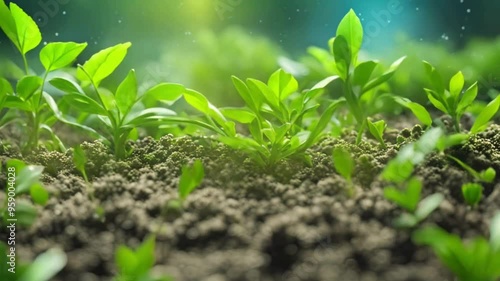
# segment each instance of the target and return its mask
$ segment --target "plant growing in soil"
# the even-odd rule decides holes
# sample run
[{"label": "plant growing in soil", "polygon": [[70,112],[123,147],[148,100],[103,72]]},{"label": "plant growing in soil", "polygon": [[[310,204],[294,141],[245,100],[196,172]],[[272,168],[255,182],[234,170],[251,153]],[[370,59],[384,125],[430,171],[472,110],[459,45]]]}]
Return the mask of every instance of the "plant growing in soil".
[{"label": "plant growing in soil", "polygon": [[440,205],[444,198],[443,194],[435,193],[421,200],[422,184],[421,180],[413,175],[415,165],[420,164],[429,153],[433,152],[439,139],[443,137],[442,129],[434,128],[428,131],[417,141],[403,147],[395,158],[388,163],[382,173],[382,178],[387,181],[391,182],[391,185],[384,188],[384,194],[385,198],[407,211],[394,221],[397,227],[414,228],[426,218]]},{"label": "plant growing in soil", "polygon": [[[30,194],[32,201],[37,204],[42,206],[46,204],[49,198],[49,194],[42,185],[39,180],[44,168],[42,166],[28,165],[21,160],[13,159],[9,159],[6,163],[6,169],[8,180],[6,184],[8,197],[6,196],[3,206],[0,210],[4,223],[7,223],[7,219],[16,219],[19,224],[27,226],[31,225],[35,219],[37,214],[36,208],[29,202],[20,199],[20,195]],[[3,172],[0,164],[0,173]]]},{"label": "plant growing in soil", "polygon": [[201,184],[205,175],[203,165],[200,160],[196,160],[191,166],[187,166],[182,167],[181,175],[179,180],[178,191],[180,201],[185,201],[188,196]]},{"label": "plant growing in soil", "polygon": [[78,145],[74,147],[73,152],[73,162],[77,170],[80,172],[87,183],[89,182],[85,167],[86,164],[88,159],[87,158],[84,151],[80,145]]},{"label": "plant growing in soil", "polygon": [[335,59],[335,64],[338,75],[343,82],[343,93],[351,114],[355,117],[357,123],[358,137],[356,142],[359,143],[367,125],[367,109],[363,101],[367,99],[372,103],[378,98],[376,94],[376,88],[389,80],[406,57],[401,58],[394,62],[388,70],[380,75],[375,75],[375,70],[380,64],[375,61],[367,61],[358,64],[358,56],[363,40],[363,28],[360,20],[354,11],[350,10],[348,14],[343,18],[339,25],[336,33],[336,37],[330,40],[330,46]]},{"label": "plant growing in soil", "polygon": [[[69,118],[60,111],[55,103],[49,104],[60,121],[82,128],[104,140],[113,150],[116,158],[123,159],[131,152],[126,146],[126,142],[138,133],[135,128],[156,125],[160,120],[177,114],[169,109],[158,107],[144,108],[140,102],[142,98],[148,97],[172,103],[181,97],[184,87],[178,84],[164,83],[155,86],[146,91],[143,95],[139,95],[135,71],[131,70],[118,87],[114,94],[107,90],[99,87],[100,83],[115,71],[125,57],[128,49],[132,45],[129,43],[123,43],[105,49],[93,55],[83,66],[79,66],[77,76],[82,83],[81,87],[68,80],[61,78],[51,79],[51,84],[66,93],[62,99],[79,111],[94,116],[97,123],[92,128],[71,122]],[[99,127],[104,127],[103,131],[98,132]]]},{"label": "plant growing in soil", "polygon": [[152,277],[151,272],[150,272],[155,263],[155,236],[151,235],[145,239],[141,245],[135,250],[132,249],[124,245],[120,245],[117,249],[115,255],[115,260],[118,270],[118,276],[113,280],[118,281],[173,281],[173,279],[166,277],[162,277],[158,278]]},{"label": "plant growing in soil", "polygon": [[479,203],[483,195],[483,186],[477,183],[465,183],[467,184],[463,184],[461,188],[463,197],[465,201],[469,206],[474,207]]},{"label": "plant growing in soil", "polygon": [[[0,6],[0,27],[22,55],[25,69],[25,75],[17,83],[15,91],[10,85],[8,81],[2,79],[1,83],[0,98],[0,106],[15,109],[25,112],[27,118],[18,118],[19,122],[29,131],[28,138],[24,145],[24,152],[27,153],[32,151],[38,147],[42,131],[48,132],[52,140],[53,146],[64,151],[65,147],[50,127],[55,121],[53,115],[47,107],[47,104],[55,103],[53,98],[43,90],[49,73],[67,66],[73,62],[77,57],[86,47],[86,43],[81,44],[72,42],[47,44],[40,52],[39,57],[45,71],[42,77],[31,75],[26,56],[27,53],[35,48],[40,44],[42,37],[38,27],[31,17],[30,17],[20,8],[14,3],[10,3],[10,10],[2,0]],[[15,118],[10,115],[10,119]]]},{"label": "plant growing in soil", "polygon": [[500,278],[500,242],[500,213],[497,213],[492,220],[490,226],[490,237],[489,241],[482,237],[477,237],[467,243],[463,242],[459,236],[449,233],[438,227],[428,227],[415,231],[412,237],[414,242],[418,244],[430,246],[443,264],[457,276],[458,280],[463,281],[494,281]]},{"label": "plant growing in soil", "polygon": [[[298,83],[292,75],[280,69],[271,75],[267,83],[253,79],[247,79],[245,82],[233,76],[233,82],[239,94],[246,104],[245,108],[224,108],[218,109],[207,100],[205,96],[193,90],[185,90],[184,97],[191,106],[206,116],[208,122],[201,125],[219,134],[219,140],[229,146],[243,151],[253,160],[262,167],[270,167],[282,160],[288,158],[296,158],[307,161],[308,157],[305,151],[317,142],[323,131],[327,126],[334,112],[344,101],[340,100],[334,101],[323,111],[316,121],[306,129],[303,120],[308,114],[314,114],[319,105],[312,100],[321,93],[323,88],[336,78],[328,78],[316,84],[313,88],[298,95]],[[252,137],[247,137],[236,133],[234,122],[229,120],[234,120],[246,128]]]},{"label": "plant growing in soil", "polygon": [[355,164],[354,160],[349,152],[345,149],[341,147],[336,147],[333,151],[332,157],[335,170],[347,181],[348,185],[348,194],[353,197],[354,193],[354,189],[352,181],[352,176],[355,168]]}]

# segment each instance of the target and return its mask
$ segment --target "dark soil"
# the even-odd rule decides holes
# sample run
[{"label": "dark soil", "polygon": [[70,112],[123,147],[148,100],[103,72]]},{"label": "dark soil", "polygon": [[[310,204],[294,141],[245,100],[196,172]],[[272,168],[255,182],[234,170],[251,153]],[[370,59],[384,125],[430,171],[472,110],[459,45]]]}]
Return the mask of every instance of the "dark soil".
[{"label": "dark soil", "polygon": [[[428,248],[413,245],[408,230],[395,229],[391,222],[402,211],[382,197],[384,184],[377,178],[380,171],[404,143],[419,137],[421,129],[417,127],[399,131],[392,139],[401,142],[384,149],[370,139],[356,147],[351,140],[355,136],[348,134],[341,139],[325,138],[311,150],[313,164],[310,168],[301,163],[282,162],[273,169],[264,171],[240,154],[208,138],[166,136],[157,141],[147,138],[131,144],[134,148],[133,155],[124,161],[116,161],[100,142],[83,143],[90,161],[86,167],[92,182],[88,186],[73,166],[70,153],[40,151],[25,160],[47,166],[43,181],[53,195],[46,207],[40,209],[39,217],[32,227],[18,231],[18,252],[23,260],[30,260],[40,253],[55,246],[62,247],[68,256],[68,264],[55,280],[110,280],[116,271],[114,264],[114,250],[120,243],[135,247],[150,233],[157,232],[157,265],[153,271],[171,275],[178,281],[213,281],[276,280],[301,281],[364,280],[407,281],[454,280]],[[425,223],[433,223],[462,236],[488,235],[489,220],[500,205],[499,179],[487,187],[486,195],[477,209],[471,210],[463,203],[459,187],[472,179],[466,172],[443,156],[432,154],[416,172],[425,182],[424,195],[442,192],[447,198]],[[476,136],[463,146],[451,149],[449,153],[479,170],[492,166],[500,175],[500,126],[492,125],[487,131]],[[167,207],[170,200],[177,198],[177,184],[181,166],[201,158],[207,175],[201,186],[187,198],[183,212]],[[333,169],[331,153],[334,146],[346,146],[354,155],[357,162],[355,177],[356,193],[352,199],[347,196],[347,184]],[[0,153],[1,160],[19,155],[15,147],[3,146]],[[100,208],[104,210],[104,216],[97,215]],[[3,228],[0,239],[6,241]]]}]

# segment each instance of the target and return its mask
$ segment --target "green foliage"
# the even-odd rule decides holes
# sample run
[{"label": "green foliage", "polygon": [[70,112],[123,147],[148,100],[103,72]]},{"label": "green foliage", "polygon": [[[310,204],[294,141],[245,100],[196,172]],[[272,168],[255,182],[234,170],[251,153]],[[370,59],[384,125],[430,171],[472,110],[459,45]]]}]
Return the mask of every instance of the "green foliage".
[{"label": "green foliage", "polygon": [[200,185],[204,177],[204,170],[202,162],[200,160],[196,160],[192,166],[186,166],[182,167],[182,171],[181,176],[179,182],[178,192],[179,194],[179,198],[183,201]]},{"label": "green foliage", "polygon": [[367,122],[369,131],[372,135],[382,146],[382,147],[386,148],[386,145],[384,139],[384,133],[387,126],[387,125],[384,120],[380,120],[375,122],[370,121],[372,120],[367,119]]},{"label": "green foliage", "polygon": [[388,70],[381,74],[377,74],[375,70],[381,65],[375,61],[367,61],[358,64],[357,60],[363,37],[363,29],[360,20],[352,9],[342,20],[339,25],[336,36],[330,42],[338,75],[343,82],[343,93],[351,114],[355,117],[358,127],[358,136],[357,143],[361,142],[361,136],[367,125],[367,105],[362,102],[369,99],[371,105],[377,100],[376,89],[380,86],[388,81],[399,67],[405,58],[401,58],[392,64]]},{"label": "green foliage", "polygon": [[457,276],[458,280],[463,281],[496,281],[500,276],[500,267],[497,265],[500,264],[500,237],[499,233],[500,225],[500,213],[497,213],[493,219],[490,226],[490,239],[489,243],[484,237],[477,237],[468,243],[464,243],[457,235],[451,234],[437,227],[428,227],[416,231],[412,237],[414,242],[418,244],[430,246],[443,264]]},{"label": "green foliage", "polygon": [[425,67],[432,89],[425,89],[429,101],[438,109],[452,118],[455,131],[460,133],[460,121],[467,108],[473,103],[476,98],[478,91],[478,87],[477,82],[475,83],[462,93],[465,81],[462,72],[459,72],[452,77],[449,84],[449,90],[446,90],[441,76],[433,66],[427,62],[424,62]]},{"label": "green foliage", "polygon": [[345,178],[348,183],[350,187],[350,195],[353,195],[352,181],[352,177],[355,167],[355,162],[348,150],[341,147],[337,147],[333,149],[332,157],[335,170],[336,170],[341,176]]},{"label": "green foliage", "polygon": [[71,42],[63,43],[48,43],[40,52],[40,60],[46,71],[43,77],[31,75],[26,57],[27,53],[38,46],[42,39],[39,29],[35,22],[21,9],[15,3],[10,3],[10,11],[3,1],[0,2],[0,13],[3,17],[0,21],[0,26],[7,36],[21,53],[25,66],[25,74],[17,83],[15,90],[11,87],[7,81],[2,80],[0,88],[0,108],[5,107],[22,111],[27,116],[23,119],[16,116],[9,116],[8,120],[0,121],[0,126],[4,123],[19,119],[23,125],[30,133],[28,134],[29,138],[24,145],[24,153],[30,153],[38,147],[40,136],[44,131],[48,133],[53,143],[52,146],[56,147],[61,150],[65,149],[64,145],[54,133],[51,128],[54,121],[52,117],[52,113],[46,109],[47,103],[54,102],[52,97],[44,91],[47,75],[51,72],[67,66],[72,63],[85,48],[87,44],[80,44]]},{"label": "green foliage", "polygon": [[73,162],[77,170],[81,173],[84,178],[86,182],[89,182],[87,174],[85,168],[85,166],[87,162],[87,158],[84,151],[80,145],[78,145],[74,148],[73,153]]},{"label": "green foliage", "polygon": [[473,176],[476,181],[488,183],[492,183],[495,179],[496,175],[496,171],[492,168],[490,167],[483,171],[479,172],[478,172],[468,165],[462,161],[457,158],[450,155],[448,155],[449,158],[453,160],[461,166],[464,170],[468,171],[471,176]]},{"label": "green foliage", "polygon": [[467,183],[463,185],[462,186],[462,194],[466,203],[470,206],[473,207],[477,205],[481,199],[483,195],[483,188],[480,184],[476,183]]},{"label": "green foliage", "polygon": [[[141,104],[141,100],[147,97],[172,103],[181,97],[184,87],[178,84],[164,83],[154,86],[141,95],[139,95],[135,71],[131,70],[118,87],[114,94],[106,89],[99,87],[100,82],[114,72],[126,56],[130,43],[125,43],[104,49],[91,57],[84,65],[79,67],[77,75],[82,82],[81,88],[69,80],[58,78],[50,81],[52,85],[66,93],[62,100],[79,111],[95,117],[97,124],[86,126],[72,121],[72,117],[65,114],[60,110],[55,102],[49,103],[57,118],[63,122],[81,128],[102,139],[112,147],[115,155],[119,159],[125,158],[130,152],[125,143],[136,133],[135,128],[157,125],[160,120],[176,115],[173,111],[158,107],[146,108]],[[105,128],[100,130],[97,128]]]},{"label": "green foliage", "polygon": [[500,95],[497,95],[481,112],[477,117],[470,131],[470,133],[475,134],[485,130],[488,126],[488,122],[496,115],[500,107]]},{"label": "green foliage", "polygon": [[135,250],[132,249],[124,245],[120,245],[117,249],[115,255],[115,260],[118,270],[118,276],[113,280],[118,281],[172,281],[170,277],[155,278],[151,276],[151,270],[155,263],[155,236],[151,235],[145,239],[141,245]]},{"label": "green foliage", "polygon": [[[330,121],[335,111],[344,102],[340,100],[331,102],[318,117],[316,113],[319,106],[313,99],[321,94],[323,88],[336,78],[328,78],[320,82],[311,89],[299,94],[297,81],[292,75],[280,69],[271,75],[267,83],[248,78],[245,82],[233,76],[233,82],[246,106],[242,108],[217,108],[209,102],[205,96],[193,90],[186,90],[183,97],[195,109],[204,114],[208,122],[198,122],[198,125],[216,132],[222,142],[232,147],[243,151],[258,164],[264,167],[272,166],[282,160],[289,158],[297,158],[305,161],[309,160],[305,150],[315,144]],[[240,123],[250,133],[251,137],[247,137],[236,133],[235,122]],[[318,118],[309,127],[305,126],[305,119],[310,116]],[[191,120],[183,119],[182,122],[194,122]]]}]

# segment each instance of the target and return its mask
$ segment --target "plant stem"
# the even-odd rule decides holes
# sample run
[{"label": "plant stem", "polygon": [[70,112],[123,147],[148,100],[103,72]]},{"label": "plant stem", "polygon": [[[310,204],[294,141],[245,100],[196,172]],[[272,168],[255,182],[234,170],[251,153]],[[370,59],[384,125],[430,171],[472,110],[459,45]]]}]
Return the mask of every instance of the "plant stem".
[{"label": "plant stem", "polygon": [[26,55],[22,54],[23,61],[25,69],[26,75],[29,75],[29,69],[27,60]]}]

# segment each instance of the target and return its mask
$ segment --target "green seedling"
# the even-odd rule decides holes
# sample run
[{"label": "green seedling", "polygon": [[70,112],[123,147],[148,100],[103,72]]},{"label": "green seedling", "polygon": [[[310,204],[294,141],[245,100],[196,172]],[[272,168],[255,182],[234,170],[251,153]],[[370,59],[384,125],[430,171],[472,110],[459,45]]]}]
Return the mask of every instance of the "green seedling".
[{"label": "green seedling", "polygon": [[431,226],[416,231],[412,236],[414,242],[421,245],[426,245],[432,248],[434,252],[443,264],[461,281],[496,281],[500,276],[500,236],[500,213],[497,213],[492,220],[490,226],[490,237],[489,241],[482,237],[477,237],[467,243],[462,241],[458,235],[451,234],[440,228]]},{"label": "green seedling", "polygon": [[[8,255],[12,253],[7,245],[0,243],[0,253],[3,253],[0,257],[0,280],[23,281],[47,281],[51,280],[66,266],[67,260],[67,256],[61,249],[55,248],[50,249],[39,255],[36,258],[32,263],[26,264],[20,263],[18,257],[14,263],[12,263]],[[14,268],[14,272],[8,270],[10,268]]]},{"label": "green seedling", "polygon": [[347,181],[349,190],[349,195],[352,196],[354,195],[354,191],[352,179],[353,171],[354,173],[355,164],[354,160],[349,152],[345,148],[336,147],[333,151],[332,157],[335,170]]},{"label": "green seedling", "polygon": [[120,245],[117,249],[115,255],[115,260],[118,270],[118,275],[112,280],[117,281],[174,281],[169,277],[164,277],[156,278],[151,275],[151,270],[155,263],[155,236],[151,235],[145,239],[141,245],[135,250],[132,249],[124,245]]},{"label": "green seedling", "polygon": [[443,131],[439,128],[433,128],[428,131],[417,141],[403,147],[395,158],[388,163],[382,173],[382,178],[387,181],[391,182],[390,186],[384,188],[384,194],[385,198],[394,203],[406,211],[395,220],[395,226],[405,228],[414,228],[429,216],[441,203],[444,199],[444,195],[437,193],[429,196],[421,201],[422,182],[417,178],[413,176],[415,166],[423,162],[426,156],[435,150],[439,139],[443,136]]},{"label": "green seedling", "polygon": [[425,89],[429,101],[439,110],[448,115],[452,118],[455,131],[460,132],[461,131],[460,122],[462,116],[470,105],[474,102],[478,92],[478,87],[477,82],[475,83],[463,92],[465,82],[462,72],[459,72],[450,79],[449,86],[449,90],[445,89],[441,76],[433,66],[427,62],[424,62],[425,67],[432,89]]},{"label": "green seedling", "polygon": [[375,122],[373,122],[368,119],[367,118],[367,123],[369,131],[376,140],[381,144],[383,148],[387,147],[384,140],[384,133],[387,126],[386,122],[384,120],[380,120]]},{"label": "green seedling", "polygon": [[[271,167],[283,159],[295,158],[307,161],[308,157],[305,151],[319,140],[323,131],[328,125],[335,111],[344,101],[340,100],[334,101],[318,116],[316,112],[319,106],[313,99],[322,93],[322,89],[336,78],[328,78],[318,83],[311,89],[299,94],[297,80],[290,74],[280,69],[271,75],[267,83],[248,78],[245,82],[233,76],[233,82],[240,96],[247,106],[241,108],[226,108],[218,109],[207,100],[205,96],[193,90],[186,90],[184,97],[191,106],[205,115],[207,122],[200,122],[201,126],[209,129],[219,134],[219,139],[224,143],[234,148],[241,150],[262,167]],[[235,122],[239,123],[247,129],[252,137],[247,137],[236,133]],[[309,126],[305,125],[304,119],[310,115],[318,117]]]},{"label": "green seedling", "polygon": [[463,144],[469,139],[469,135],[468,134],[460,133],[454,133],[456,134],[444,135],[439,138],[438,142],[436,144],[436,148],[439,152],[441,155],[445,155],[445,150],[452,147]]},{"label": "green seedling", "polygon": [[480,201],[483,195],[483,186],[477,183],[467,183],[463,185],[462,186],[462,194],[466,203],[470,206],[473,207],[477,206],[477,205]]},{"label": "green seedling", "polygon": [[496,115],[500,107],[500,95],[496,94],[498,95],[489,103],[486,106],[477,117],[470,131],[471,134],[476,134],[483,131],[487,128],[488,124],[492,118]]},{"label": "green seedling", "polygon": [[7,175],[6,192],[7,196],[5,199],[3,206],[0,210],[4,224],[10,219],[17,219],[17,223],[27,226],[31,225],[36,218],[37,214],[36,208],[29,202],[24,200],[19,196],[29,194],[34,203],[42,206],[46,204],[49,198],[49,194],[40,182],[39,180],[43,170],[42,166],[27,165],[22,161],[15,159],[11,159],[7,161],[6,170]]},{"label": "green seedling", "polygon": [[[139,95],[135,71],[131,70],[118,87],[114,94],[106,89],[99,87],[101,82],[115,71],[126,56],[130,43],[123,43],[105,49],[93,55],[83,66],[79,66],[77,76],[81,82],[81,87],[68,80],[61,78],[57,78],[50,81],[52,85],[66,93],[61,99],[79,111],[95,117],[97,124],[91,127],[82,125],[72,120],[72,118],[62,113],[55,102],[49,103],[57,118],[63,122],[79,127],[102,139],[112,148],[117,159],[123,159],[131,152],[126,146],[126,142],[137,134],[137,127],[155,126],[161,120],[176,114],[172,111],[161,107],[143,108],[140,100],[147,97],[166,102],[172,103],[181,97],[184,87],[178,84],[163,83],[155,86],[146,91],[143,95]],[[101,130],[97,128],[105,128]]]},{"label": "green seedling", "polygon": [[361,142],[361,137],[367,125],[367,118],[368,106],[364,105],[362,100],[370,100],[372,104],[377,99],[376,92],[377,88],[388,81],[399,67],[406,57],[401,58],[394,62],[388,70],[381,74],[377,74],[376,69],[380,67],[379,63],[375,61],[369,61],[358,63],[358,56],[363,40],[363,28],[360,20],[354,11],[350,9],[350,12],[343,18],[338,27],[336,37],[330,40],[330,47],[335,59],[335,64],[337,72],[343,83],[343,93],[351,114],[353,114],[356,120],[358,128],[358,134],[357,143]]},{"label": "green seedling", "polygon": [[178,187],[178,194],[181,201],[185,201],[188,196],[201,184],[205,175],[203,165],[200,160],[196,160],[192,166],[186,166],[182,167],[182,171]]},{"label": "green seedling", "polygon": [[[22,55],[26,74],[18,80],[15,90],[4,78],[0,82],[0,108],[4,107],[12,109],[16,109],[25,113],[26,118],[19,120],[29,133],[28,139],[23,146],[25,154],[31,152],[38,147],[41,134],[46,131],[51,139],[54,147],[64,151],[65,147],[53,131],[51,127],[56,120],[46,105],[54,102],[53,98],[44,91],[47,78],[50,72],[63,68],[71,64],[86,47],[86,43],[81,44],[72,42],[64,42],[50,43],[43,47],[39,54],[40,61],[44,68],[45,72],[42,77],[31,74],[26,55],[40,44],[42,37],[38,27],[33,19],[14,3],[10,3],[10,10],[3,1],[0,1],[0,27]],[[9,115],[6,120],[4,116],[0,124],[4,124],[16,118],[12,115]]]},{"label": "green seedling", "polygon": [[457,158],[450,155],[448,155],[449,158],[453,160],[461,166],[464,170],[468,171],[471,176],[477,181],[487,183],[491,183],[495,180],[496,176],[496,171],[492,168],[490,167],[485,170],[478,172],[468,165],[462,161]]},{"label": "green seedling", "polygon": [[85,166],[87,162],[87,158],[84,151],[79,144],[74,148],[73,153],[73,162],[76,168],[82,175],[86,182],[89,183],[88,177],[85,168]]}]

